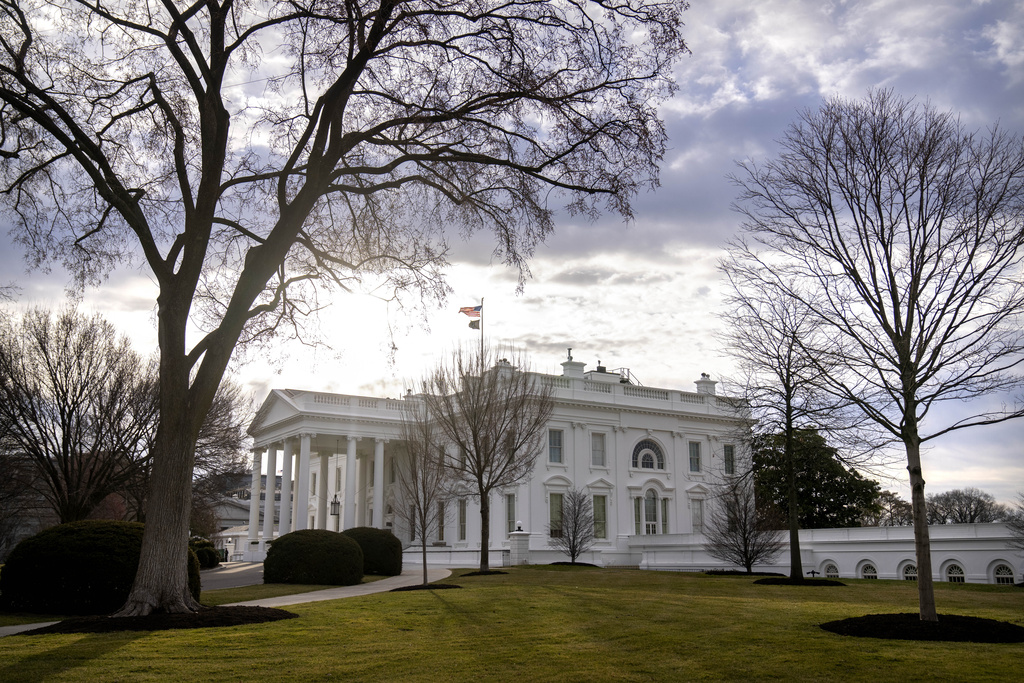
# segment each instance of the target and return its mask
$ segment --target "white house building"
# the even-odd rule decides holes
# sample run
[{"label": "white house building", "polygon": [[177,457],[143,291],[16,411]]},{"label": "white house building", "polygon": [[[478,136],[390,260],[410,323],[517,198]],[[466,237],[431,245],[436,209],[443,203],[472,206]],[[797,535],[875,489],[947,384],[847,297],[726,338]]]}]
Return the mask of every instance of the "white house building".
[{"label": "white house building", "polygon": [[[554,406],[544,451],[539,454],[532,475],[518,485],[492,495],[490,566],[524,562],[543,563],[565,559],[551,544],[549,524],[561,508],[562,496],[573,487],[587,492],[593,501],[596,539],[591,550],[579,559],[596,564],[679,570],[698,570],[724,567],[704,551],[702,527],[712,505],[717,482],[750,466],[744,437],[747,424],[736,400],[716,394],[716,382],[705,374],[695,382],[696,391],[653,388],[634,384],[628,371],[590,370],[569,356],[560,375],[539,375],[553,390]],[[390,529],[408,545],[413,539],[396,514],[397,474],[404,451],[401,440],[403,409],[416,398],[391,399],[291,390],[272,390],[248,431],[254,439],[254,464],[248,526],[233,529],[220,540],[235,559],[263,560],[268,540],[293,530],[312,528],[338,530],[364,525]],[[913,540],[910,528],[860,528],[801,532],[804,567],[824,574],[850,577],[915,578]],[[937,579],[1011,584],[1024,564],[1008,547],[1009,533],[1004,525],[957,525],[946,528],[933,527],[933,561]],[[479,506],[468,496],[446,502],[444,524],[430,540],[429,563],[473,567],[479,558]],[[280,510],[275,514],[274,495],[260,496],[261,471],[281,473]]]}]

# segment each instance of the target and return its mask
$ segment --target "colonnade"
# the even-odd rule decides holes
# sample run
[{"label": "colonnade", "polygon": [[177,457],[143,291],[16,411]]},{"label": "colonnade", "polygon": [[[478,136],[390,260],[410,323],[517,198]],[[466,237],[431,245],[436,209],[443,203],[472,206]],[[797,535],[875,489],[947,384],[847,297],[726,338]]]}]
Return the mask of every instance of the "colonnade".
[{"label": "colonnade", "polygon": [[[385,528],[384,501],[384,461],[386,437],[375,437],[372,465],[372,507],[359,506],[359,461],[356,447],[362,437],[349,435],[340,437],[346,439],[344,491],[330,485],[330,462],[332,455],[342,455],[326,450],[314,453],[312,447],[316,433],[301,433],[253,448],[253,469],[251,487],[248,539],[251,550],[266,551],[266,541],[274,538],[276,479],[279,462],[281,471],[281,502],[276,536],[308,528],[327,529],[331,494],[340,498],[341,512],[335,525],[337,531],[363,525]],[[315,512],[312,521],[309,516],[311,485],[311,461],[314,456],[319,458],[315,497]],[[263,488],[262,505],[263,519],[262,536],[259,532],[261,488]],[[266,483],[263,487],[261,473],[266,469]],[[293,458],[296,466],[293,491]]]}]

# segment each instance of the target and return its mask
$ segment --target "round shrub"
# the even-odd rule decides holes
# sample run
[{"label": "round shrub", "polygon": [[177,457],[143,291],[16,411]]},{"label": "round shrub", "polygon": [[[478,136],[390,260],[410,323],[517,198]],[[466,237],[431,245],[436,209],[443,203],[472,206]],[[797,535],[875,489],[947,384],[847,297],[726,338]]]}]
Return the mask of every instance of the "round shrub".
[{"label": "round shrub", "polygon": [[326,530],[299,530],[277,538],[271,544],[264,563],[264,583],[322,584],[327,585],[352,585],[360,583],[363,575],[363,554],[358,543],[342,534]]},{"label": "round shrub", "polygon": [[220,562],[220,554],[215,548],[207,547],[199,547],[195,552],[201,569],[209,569],[219,566]]},{"label": "round shrub", "polygon": [[402,573],[402,543],[391,531],[368,527],[356,527],[341,532],[358,543],[363,553],[363,570],[364,574],[395,576]]},{"label": "round shrub", "polygon": [[[20,542],[9,556],[0,577],[0,608],[11,611],[63,614],[108,614],[120,608],[128,597],[138,565],[144,527],[142,523],[102,520],[88,520],[55,526]],[[189,589],[195,599],[199,600],[200,586],[198,560],[189,550]]]}]

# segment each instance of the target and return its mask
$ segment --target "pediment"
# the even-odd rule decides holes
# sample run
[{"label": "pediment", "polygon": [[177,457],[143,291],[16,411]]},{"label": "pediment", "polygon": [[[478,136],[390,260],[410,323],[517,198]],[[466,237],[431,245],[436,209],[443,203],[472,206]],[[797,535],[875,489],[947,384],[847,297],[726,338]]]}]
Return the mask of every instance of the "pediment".
[{"label": "pediment", "polygon": [[290,391],[272,390],[257,412],[255,417],[247,430],[247,434],[254,437],[269,426],[280,422],[301,413],[298,407],[293,401],[290,394],[295,393]]}]

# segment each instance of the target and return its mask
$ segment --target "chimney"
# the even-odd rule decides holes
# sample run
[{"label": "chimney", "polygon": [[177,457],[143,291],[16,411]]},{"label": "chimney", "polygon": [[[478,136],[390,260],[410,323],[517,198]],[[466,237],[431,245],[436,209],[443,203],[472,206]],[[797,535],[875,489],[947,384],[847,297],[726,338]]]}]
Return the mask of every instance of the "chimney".
[{"label": "chimney", "polygon": [[715,395],[716,391],[715,388],[717,381],[711,379],[708,373],[701,373],[701,378],[695,382],[697,389],[697,393]]}]

